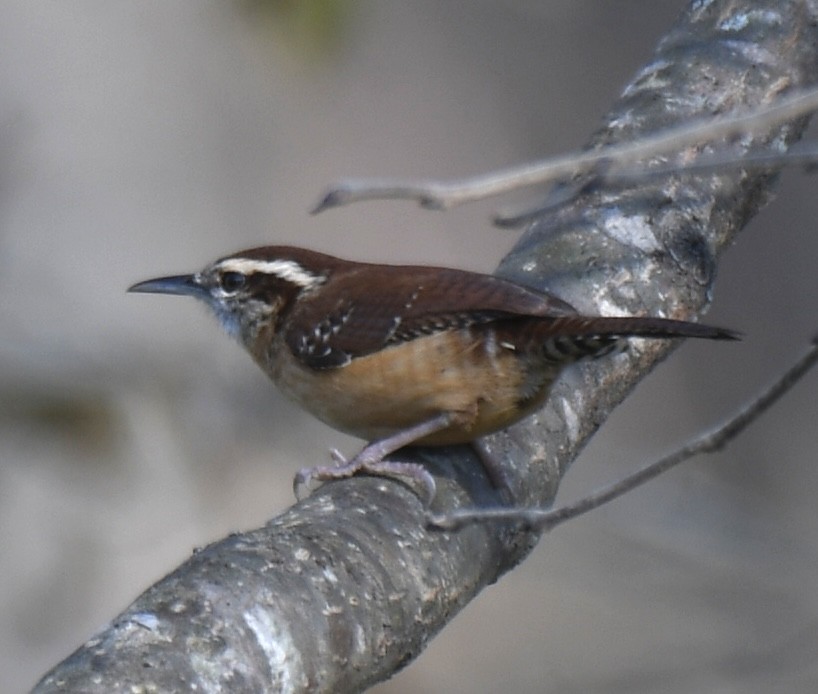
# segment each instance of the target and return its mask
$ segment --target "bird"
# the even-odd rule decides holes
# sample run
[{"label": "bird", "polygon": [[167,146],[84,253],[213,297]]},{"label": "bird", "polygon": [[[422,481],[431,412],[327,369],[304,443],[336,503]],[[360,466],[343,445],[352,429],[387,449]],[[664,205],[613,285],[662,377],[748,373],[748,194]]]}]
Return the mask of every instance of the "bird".
[{"label": "bird", "polygon": [[[295,496],[302,499],[313,483],[366,474],[412,479],[422,485],[421,497],[428,506],[435,494],[434,477],[420,464],[386,459],[390,454],[407,445],[438,446],[473,443],[528,416],[542,406],[561,371],[575,361],[599,358],[622,348],[627,337],[739,340],[737,332],[698,323],[648,316],[614,317],[583,315],[561,298],[496,276],[451,268],[357,262],[298,247],[274,245],[248,249],[220,258],[195,273],[154,278],[131,285],[128,292],[187,295],[206,303],[227,333],[236,339],[284,394],[327,425],[369,442],[349,461],[333,449],[334,465],[305,468],[294,477]],[[493,482],[503,482],[501,462],[479,455]]]}]

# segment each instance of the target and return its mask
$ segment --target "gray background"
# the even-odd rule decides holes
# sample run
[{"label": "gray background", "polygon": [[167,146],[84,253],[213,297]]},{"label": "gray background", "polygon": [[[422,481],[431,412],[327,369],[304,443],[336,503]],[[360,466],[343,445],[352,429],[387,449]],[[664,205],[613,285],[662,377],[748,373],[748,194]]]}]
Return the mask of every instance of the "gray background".
[{"label": "gray background", "polygon": [[[198,545],[262,522],[291,503],[290,478],[302,461],[323,461],[330,444],[351,452],[360,444],[327,429],[282,400],[241,352],[191,300],[125,295],[128,284],[152,276],[194,270],[221,254],[268,242],[295,243],[360,259],[448,264],[490,272],[516,236],[490,227],[489,213],[509,201],[482,203],[444,214],[423,211],[408,203],[368,203],[310,218],[306,212],[329,182],[348,176],[459,176],[563,151],[583,144],[627,79],[645,59],[684,3],[653,0],[536,0],[360,1],[341,10],[341,21],[326,36],[250,2],[157,0],[135,2],[6,0],[0,6],[0,586],[0,691],[21,691]],[[484,593],[401,675],[376,690],[474,692],[581,691],[798,691],[818,683],[814,654],[818,645],[818,516],[815,505],[818,406],[815,374],[723,456],[689,463],[650,486],[547,537],[524,565]],[[685,345],[619,409],[572,470],[559,496],[563,501],[619,476],[726,414],[791,359],[818,327],[814,178],[789,171],[773,204],[757,217],[724,260],[709,320],[747,333],[740,345]]]}]

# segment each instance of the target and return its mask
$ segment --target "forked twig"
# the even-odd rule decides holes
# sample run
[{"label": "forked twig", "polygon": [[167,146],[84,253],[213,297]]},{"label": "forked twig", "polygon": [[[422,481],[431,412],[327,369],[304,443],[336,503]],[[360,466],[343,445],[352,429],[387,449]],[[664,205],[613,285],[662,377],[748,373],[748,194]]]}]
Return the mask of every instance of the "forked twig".
[{"label": "forked twig", "polygon": [[[798,92],[762,109],[703,120],[648,135],[636,141],[584,152],[564,155],[479,176],[450,181],[428,180],[409,181],[378,179],[347,180],[330,188],[312,210],[313,214],[359,201],[381,199],[410,199],[429,209],[445,210],[470,202],[501,194],[525,187],[553,182],[572,176],[602,170],[598,175],[605,181],[618,181],[617,169],[654,157],[724,137],[731,138],[767,127],[771,127],[818,110],[818,88]],[[783,153],[768,164],[804,163],[804,156],[793,158]],[[719,161],[720,168],[742,166],[744,155],[733,158]],[[684,171],[688,167],[681,163],[673,171]],[[625,176],[634,176],[631,169]]]},{"label": "forked twig", "polygon": [[699,436],[677,450],[603,489],[557,509],[522,508],[506,507],[483,509],[461,509],[445,514],[428,514],[427,519],[429,526],[445,530],[454,530],[472,523],[491,521],[509,521],[520,522],[533,529],[549,531],[558,525],[597,508],[631,491],[685,461],[695,456],[720,450],[767,410],[812,368],[818,360],[818,334],[813,339],[809,350],[769,387],[722,424]]},{"label": "forked twig", "polygon": [[724,151],[702,155],[691,161],[683,164],[675,163],[647,168],[643,166],[631,165],[610,172],[611,167],[603,163],[592,172],[551,192],[547,199],[541,205],[526,208],[520,211],[508,211],[495,213],[492,220],[495,225],[502,228],[515,228],[525,224],[583,193],[592,191],[596,188],[642,184],[673,174],[691,174],[723,171],[730,168],[740,167],[744,170],[759,169],[802,165],[809,173],[818,161],[818,142],[798,142],[785,152],[772,152],[768,151],[752,152],[737,156],[730,152]]}]

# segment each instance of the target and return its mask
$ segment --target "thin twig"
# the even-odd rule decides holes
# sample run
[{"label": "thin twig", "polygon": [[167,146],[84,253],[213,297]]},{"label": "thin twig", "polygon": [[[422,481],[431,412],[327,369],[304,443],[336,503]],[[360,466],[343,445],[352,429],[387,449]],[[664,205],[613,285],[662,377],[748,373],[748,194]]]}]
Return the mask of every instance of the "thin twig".
[{"label": "thin twig", "polygon": [[746,170],[802,165],[810,173],[818,160],[818,142],[798,142],[787,152],[759,151],[737,156],[733,153],[722,151],[709,155],[703,155],[685,164],[674,163],[662,166],[634,166],[613,170],[609,166],[592,171],[558,189],[552,190],[544,204],[515,211],[497,212],[491,221],[500,228],[517,228],[550,211],[579,195],[604,187],[610,192],[611,188],[646,183],[665,176],[684,173],[689,174],[723,171],[736,167]]},{"label": "thin twig", "polygon": [[[567,177],[594,171],[599,166],[612,169],[721,138],[731,138],[776,125],[818,110],[818,89],[808,89],[784,98],[766,108],[703,120],[661,131],[637,141],[585,152],[564,155],[475,177],[451,181],[427,180],[410,181],[365,179],[344,181],[329,189],[312,211],[314,215],[327,209],[365,200],[386,199],[411,199],[430,209],[445,210],[470,202],[505,193],[521,188],[554,182]],[[723,160],[719,166],[742,166],[742,155],[732,160]],[[606,171],[603,178],[615,177],[614,171]],[[779,163],[786,163],[790,160],[783,154]],[[682,164],[675,170],[682,171],[687,167]]]},{"label": "thin twig", "polygon": [[603,489],[564,506],[551,510],[532,508],[503,507],[491,509],[461,509],[447,514],[437,515],[431,514],[426,518],[430,526],[447,530],[457,529],[471,523],[491,521],[516,521],[534,529],[549,531],[559,524],[595,509],[631,491],[694,456],[717,451],[723,448],[768,409],[803,377],[818,361],[818,334],[813,340],[809,349],[795,364],[769,387],[720,426],[697,437],[677,450]]}]

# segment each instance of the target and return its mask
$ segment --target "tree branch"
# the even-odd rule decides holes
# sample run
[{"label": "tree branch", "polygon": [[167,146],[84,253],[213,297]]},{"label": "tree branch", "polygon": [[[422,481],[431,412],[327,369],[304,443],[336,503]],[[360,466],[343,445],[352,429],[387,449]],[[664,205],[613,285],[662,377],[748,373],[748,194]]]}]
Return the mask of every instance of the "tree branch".
[{"label": "tree branch", "polygon": [[[673,126],[657,133],[601,149],[569,154],[464,179],[449,181],[421,180],[417,181],[350,179],[331,187],[312,210],[313,214],[363,201],[385,199],[413,199],[426,209],[447,210],[468,203],[531,186],[556,183],[565,178],[591,174],[593,179],[611,184],[644,180],[646,162],[657,157],[666,157],[720,138],[732,139],[771,128],[818,110],[818,90],[807,90],[782,98],[769,106]],[[651,176],[705,169],[724,170],[731,166],[746,168],[753,166],[767,167],[815,161],[815,150],[794,156],[787,153],[764,152],[755,156],[739,155],[698,158],[649,172]],[[505,226],[509,220],[501,218]]]},{"label": "tree branch", "polygon": [[[43,678],[34,691],[112,692],[153,685],[157,690],[242,691],[355,691],[386,678],[413,659],[425,645],[473,596],[525,557],[539,536],[502,523],[481,524],[450,533],[426,529],[422,504],[404,485],[385,479],[358,478],[331,483],[258,530],[233,535],[198,552],[146,592],[100,632]],[[554,292],[590,314],[649,313],[684,318],[698,314],[708,303],[719,254],[767,199],[774,172],[755,169],[749,172],[673,175],[623,192],[598,188],[557,207],[531,225],[499,269],[502,275]],[[633,141],[666,128],[719,113],[757,108],[787,90],[798,90],[816,83],[816,5],[808,0],[695,1],[660,44],[652,61],[640,71],[612,109],[593,147]],[[672,346],[636,341],[628,353],[571,370],[560,382],[542,413],[487,441],[489,447],[508,461],[508,476],[520,504],[543,506],[551,503],[564,471],[609,412]],[[495,506],[498,499],[468,448],[415,451],[438,477],[437,512],[469,505]],[[731,143],[715,143],[709,149],[738,148],[747,152],[782,151],[800,136],[806,121],[802,119]]]}]

